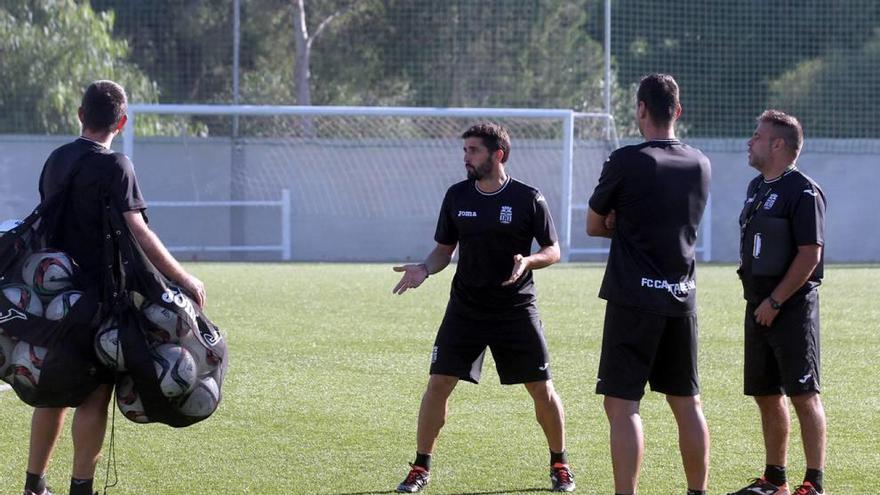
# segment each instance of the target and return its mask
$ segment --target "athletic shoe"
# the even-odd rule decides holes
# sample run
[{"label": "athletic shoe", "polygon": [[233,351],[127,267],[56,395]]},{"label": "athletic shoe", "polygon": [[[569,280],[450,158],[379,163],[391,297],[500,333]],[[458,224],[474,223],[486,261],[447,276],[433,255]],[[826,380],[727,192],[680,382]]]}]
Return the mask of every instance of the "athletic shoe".
[{"label": "athletic shoe", "polygon": [[45,488],[42,492],[38,493],[32,491],[27,489],[23,491],[23,495],[54,495],[53,491],[52,493],[49,488]]},{"label": "athletic shoe", "polygon": [[414,493],[421,492],[427,485],[430,480],[430,472],[421,467],[410,464],[411,469],[406,478],[397,486],[396,493]]},{"label": "athletic shoe", "polygon": [[752,479],[750,484],[735,492],[730,493],[727,495],[790,495],[787,483],[781,486],[777,486],[769,482],[763,477]]},{"label": "athletic shoe", "polygon": [[803,484],[797,487],[793,495],[824,495],[824,492],[819,492],[809,481],[804,481]]},{"label": "athletic shoe", "polygon": [[551,465],[550,478],[553,484],[552,491],[555,492],[574,492],[576,487],[573,475],[568,465],[559,463]]}]

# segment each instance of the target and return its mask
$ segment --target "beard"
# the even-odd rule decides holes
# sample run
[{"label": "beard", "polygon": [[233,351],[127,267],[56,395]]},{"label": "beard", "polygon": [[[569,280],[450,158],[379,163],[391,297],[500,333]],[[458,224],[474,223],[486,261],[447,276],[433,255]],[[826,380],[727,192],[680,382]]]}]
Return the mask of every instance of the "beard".
[{"label": "beard", "polygon": [[492,164],[491,159],[488,159],[482,163],[475,166],[468,164],[467,171],[467,178],[470,180],[481,180],[490,174],[492,170]]}]

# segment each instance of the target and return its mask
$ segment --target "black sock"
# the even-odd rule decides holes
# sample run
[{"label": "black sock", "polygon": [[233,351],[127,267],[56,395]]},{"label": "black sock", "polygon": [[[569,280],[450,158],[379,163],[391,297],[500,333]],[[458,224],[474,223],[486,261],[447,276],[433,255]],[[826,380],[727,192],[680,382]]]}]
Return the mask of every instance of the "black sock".
[{"label": "black sock", "polygon": [[417,452],[416,458],[413,464],[414,466],[423,467],[426,471],[430,470],[431,458],[431,454],[424,454]]},{"label": "black sock", "polygon": [[822,486],[823,484],[823,472],[822,470],[807,468],[804,480],[810,482],[815,488],[819,492],[823,492]]},{"label": "black sock", "polygon": [[33,492],[39,495],[46,487],[45,474],[37,474],[26,472],[26,476],[25,489]]},{"label": "black sock", "polygon": [[93,495],[93,479],[81,479],[71,478],[70,488],[69,495]]},{"label": "black sock", "polygon": [[557,453],[550,450],[550,465],[552,466],[556,464],[563,464],[567,465],[568,464],[566,452],[564,451]]},{"label": "black sock", "polygon": [[778,487],[780,487],[785,484],[787,480],[786,475],[786,468],[783,466],[775,465],[771,465],[767,464],[765,468],[764,477],[767,481]]},{"label": "black sock", "polygon": [[686,495],[706,495],[706,491],[704,490],[700,490],[688,489]]}]

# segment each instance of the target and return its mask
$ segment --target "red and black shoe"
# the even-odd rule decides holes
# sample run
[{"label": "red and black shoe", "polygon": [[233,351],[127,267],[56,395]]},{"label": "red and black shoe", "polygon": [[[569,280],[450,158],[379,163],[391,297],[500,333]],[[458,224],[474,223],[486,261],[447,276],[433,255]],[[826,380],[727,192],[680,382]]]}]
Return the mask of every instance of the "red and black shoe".
[{"label": "red and black shoe", "polygon": [[410,464],[411,469],[405,479],[397,486],[396,491],[398,493],[417,493],[422,491],[426,487],[430,480],[430,472],[423,467]]},{"label": "red and black shoe", "polygon": [[824,495],[824,492],[820,492],[816,489],[814,485],[807,481],[804,481],[801,485],[796,488],[794,495]]},{"label": "red and black shoe", "polygon": [[781,486],[777,486],[767,481],[764,477],[752,479],[750,484],[735,492],[728,493],[728,495],[790,495],[787,483]]},{"label": "red and black shoe", "polygon": [[574,492],[576,488],[574,477],[568,465],[566,464],[557,463],[551,466],[550,477],[553,485],[551,491],[556,492]]}]

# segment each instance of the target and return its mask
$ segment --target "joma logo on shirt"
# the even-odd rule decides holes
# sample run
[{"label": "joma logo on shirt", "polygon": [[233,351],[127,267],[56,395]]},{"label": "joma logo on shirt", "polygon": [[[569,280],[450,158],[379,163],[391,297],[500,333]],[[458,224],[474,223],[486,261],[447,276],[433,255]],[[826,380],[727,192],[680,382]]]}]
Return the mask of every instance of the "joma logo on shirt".
[{"label": "joma logo on shirt", "polygon": [[460,210],[458,213],[458,217],[477,217],[477,212],[472,211]]},{"label": "joma logo on shirt", "polygon": [[766,210],[770,210],[773,206],[777,200],[778,196],[775,192],[768,197],[764,205],[764,209]]}]

